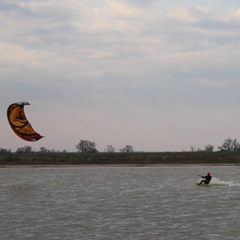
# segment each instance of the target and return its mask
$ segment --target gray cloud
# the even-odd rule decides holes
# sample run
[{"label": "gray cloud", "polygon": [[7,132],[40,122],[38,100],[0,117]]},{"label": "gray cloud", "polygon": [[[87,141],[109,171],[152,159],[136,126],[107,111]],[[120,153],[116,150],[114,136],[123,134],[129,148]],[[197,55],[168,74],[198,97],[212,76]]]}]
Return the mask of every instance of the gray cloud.
[{"label": "gray cloud", "polygon": [[[194,107],[211,111],[222,106],[226,109],[236,109],[239,102],[239,66],[239,22],[238,9],[232,8],[224,14],[217,14],[212,8],[195,6],[191,8],[177,6],[164,14],[154,6],[158,1],[102,1],[94,5],[86,2],[66,1],[56,1],[52,0],[39,2],[29,1],[1,1],[0,20],[5,23],[0,30],[0,61],[1,81],[0,96],[2,104],[6,106],[13,101],[25,100],[32,101],[39,107],[44,102],[46,112],[50,113],[49,117],[53,122],[54,116],[50,112],[64,107],[69,114],[80,116],[89,114],[90,109],[105,114],[105,120],[109,125],[121,125],[121,121],[115,119],[115,113],[124,114],[131,127],[137,131],[142,131],[132,119],[138,115],[130,114],[139,111],[148,112],[149,120],[153,118],[160,119],[166,113],[172,109],[171,119],[178,117],[177,108],[189,110],[190,116]],[[142,123],[141,128],[145,128],[152,132],[147,123]],[[154,122],[156,133],[160,133],[162,128],[156,129],[158,125]],[[95,112],[93,118],[104,119]],[[67,117],[63,116],[62,121],[67,123]],[[121,142],[125,141],[126,136],[121,136]],[[138,143],[137,139],[132,136],[132,141]],[[183,132],[188,131],[183,123]],[[89,136],[94,136],[94,132],[89,132]],[[75,113],[73,109],[82,109]],[[217,117],[223,117],[219,111]],[[193,145],[186,139],[186,144]],[[198,139],[200,144],[205,139]],[[55,146],[55,143],[48,142],[48,144]],[[178,138],[185,137],[179,133]],[[171,142],[171,136],[166,142]],[[190,117],[185,121],[192,121]]]}]

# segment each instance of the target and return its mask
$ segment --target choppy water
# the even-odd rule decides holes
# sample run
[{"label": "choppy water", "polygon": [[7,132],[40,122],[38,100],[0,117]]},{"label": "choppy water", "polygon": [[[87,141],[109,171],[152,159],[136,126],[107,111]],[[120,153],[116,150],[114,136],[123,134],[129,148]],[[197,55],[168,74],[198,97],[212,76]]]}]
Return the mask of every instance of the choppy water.
[{"label": "choppy water", "polygon": [[[190,167],[101,167],[51,168],[0,168],[0,240],[26,239],[41,240],[72,240],[77,239],[90,240],[114,240],[118,239],[122,240],[152,240],[156,239],[165,240],[217,240],[233,240],[240,239],[239,215],[240,211],[240,168],[235,166],[213,166],[209,167],[194,166]],[[194,182],[198,180],[197,174],[205,175],[209,170],[214,177],[213,182],[226,183],[227,186],[193,187]]]}]

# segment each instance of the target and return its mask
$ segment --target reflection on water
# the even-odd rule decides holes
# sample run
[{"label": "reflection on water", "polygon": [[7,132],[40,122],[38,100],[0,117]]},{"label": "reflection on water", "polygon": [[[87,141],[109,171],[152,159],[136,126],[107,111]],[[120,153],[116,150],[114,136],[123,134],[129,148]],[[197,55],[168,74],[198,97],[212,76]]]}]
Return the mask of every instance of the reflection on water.
[{"label": "reflection on water", "polygon": [[[55,168],[6,168],[0,169],[0,199],[1,205],[0,231],[2,240],[29,239],[60,239],[64,240],[71,239],[100,239],[104,240],[111,239],[135,239],[139,240],[154,239],[184,240],[189,239],[225,239],[240,239],[239,223],[240,199],[239,175],[240,171],[239,167],[225,166],[218,166],[204,167],[196,166],[192,167],[115,167]],[[198,179],[198,174],[203,175],[209,171],[214,175],[213,182],[227,183],[226,186],[198,187],[193,185]]]}]

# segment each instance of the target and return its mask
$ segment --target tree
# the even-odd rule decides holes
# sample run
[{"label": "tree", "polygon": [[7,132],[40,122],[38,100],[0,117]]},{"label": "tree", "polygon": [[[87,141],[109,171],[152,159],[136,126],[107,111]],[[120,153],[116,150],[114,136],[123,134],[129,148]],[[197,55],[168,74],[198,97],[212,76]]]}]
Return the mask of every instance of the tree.
[{"label": "tree", "polygon": [[123,148],[118,150],[121,152],[124,153],[130,153],[134,152],[133,146],[129,145],[127,145]]},{"label": "tree", "polygon": [[31,146],[23,146],[25,147],[21,147],[17,148],[16,152],[19,153],[32,153],[33,151]]},{"label": "tree", "polygon": [[0,148],[0,153],[11,153],[11,149],[8,149]]},{"label": "tree", "polygon": [[48,149],[44,147],[40,147],[40,148],[39,152],[44,153],[48,153],[52,151],[50,150],[48,150]]},{"label": "tree", "polygon": [[210,144],[207,144],[209,145],[205,146],[205,150],[203,151],[208,152],[213,152],[214,148],[215,147]]},{"label": "tree", "polygon": [[97,151],[95,142],[93,142],[86,140],[81,140],[76,146],[78,152],[87,153],[96,153]]},{"label": "tree", "polygon": [[114,153],[116,149],[115,148],[115,147],[111,145],[107,145],[107,149],[106,147],[105,151],[110,153]]},{"label": "tree", "polygon": [[240,151],[240,143],[236,141],[238,140],[235,139],[233,140],[229,138],[227,139],[226,139],[222,145],[222,146],[217,147],[222,151]]},{"label": "tree", "polygon": [[240,143],[236,141],[238,140],[234,139],[232,145],[232,150],[235,151],[240,151]]},{"label": "tree", "polygon": [[191,148],[191,152],[195,152],[196,150],[192,145]]}]

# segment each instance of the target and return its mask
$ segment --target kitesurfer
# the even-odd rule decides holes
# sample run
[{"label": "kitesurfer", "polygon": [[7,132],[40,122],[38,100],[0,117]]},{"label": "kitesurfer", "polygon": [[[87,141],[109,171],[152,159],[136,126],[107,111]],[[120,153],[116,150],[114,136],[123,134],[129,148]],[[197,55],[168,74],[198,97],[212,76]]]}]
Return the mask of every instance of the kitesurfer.
[{"label": "kitesurfer", "polygon": [[206,176],[200,176],[206,180],[201,180],[201,182],[197,184],[200,185],[202,185],[200,184],[205,183],[205,185],[208,185],[210,182],[212,178],[211,174],[209,171]]}]

